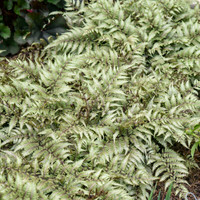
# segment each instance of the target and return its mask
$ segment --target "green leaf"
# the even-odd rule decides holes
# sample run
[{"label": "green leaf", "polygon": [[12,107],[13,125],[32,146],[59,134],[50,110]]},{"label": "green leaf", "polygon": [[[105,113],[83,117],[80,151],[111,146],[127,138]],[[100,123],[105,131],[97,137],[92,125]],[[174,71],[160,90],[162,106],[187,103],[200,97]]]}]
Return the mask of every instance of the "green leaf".
[{"label": "green leaf", "polygon": [[10,133],[12,129],[13,129],[17,122],[17,120],[15,116],[13,116],[10,121],[9,126],[8,132]]},{"label": "green leaf", "polygon": [[22,0],[18,0],[14,7],[14,12],[19,16],[21,16],[21,10],[25,9],[29,9],[30,7],[30,3],[27,2],[29,1]]},{"label": "green leaf", "polygon": [[22,36],[19,32],[15,32],[14,34],[14,38],[15,42],[16,42],[21,45],[26,43],[26,42],[23,35]]},{"label": "green leaf", "polygon": [[170,200],[171,193],[172,189],[173,183],[171,183],[167,192],[167,194],[165,200]]},{"label": "green leaf", "polygon": [[148,200],[154,200],[152,199],[155,189],[156,191],[157,184],[157,182],[155,186],[153,189],[152,189],[149,197]]},{"label": "green leaf", "polygon": [[6,0],[8,1],[4,1],[4,4],[7,9],[7,10],[11,10],[13,6],[13,0]]},{"label": "green leaf", "polygon": [[15,43],[14,45],[10,47],[10,52],[12,55],[16,54],[19,50],[20,49],[18,45]]},{"label": "green leaf", "polygon": [[0,36],[1,36],[5,39],[9,38],[11,36],[11,32],[9,27],[4,25],[5,24],[0,23]]},{"label": "green leaf", "polygon": [[160,200],[161,196],[160,198],[161,192],[160,190],[159,193],[157,200]]},{"label": "green leaf", "polygon": [[194,154],[196,149],[198,148],[199,142],[198,142],[194,143],[194,144],[191,149],[191,154],[192,158],[194,158]]},{"label": "green leaf", "polygon": [[59,3],[61,1],[59,0],[48,0],[48,2],[54,4],[55,5]]},{"label": "green leaf", "polygon": [[195,126],[193,130],[194,130],[194,131],[199,129],[200,128],[200,124],[199,124]]}]

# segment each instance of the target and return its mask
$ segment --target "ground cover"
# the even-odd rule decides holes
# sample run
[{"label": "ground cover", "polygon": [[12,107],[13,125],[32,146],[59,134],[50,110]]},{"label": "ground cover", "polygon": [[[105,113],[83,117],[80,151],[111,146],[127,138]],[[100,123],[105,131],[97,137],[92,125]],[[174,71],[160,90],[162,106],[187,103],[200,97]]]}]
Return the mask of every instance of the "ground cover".
[{"label": "ground cover", "polygon": [[[1,174],[0,178],[1,198],[6,199],[106,199],[147,199],[153,186],[158,182],[158,186],[155,197],[160,189],[166,189],[173,183],[172,199],[183,199],[188,190],[199,196],[198,177],[199,154],[197,150],[193,160],[191,153],[191,147],[197,139],[187,132],[200,123],[199,78],[199,41],[199,8],[192,10],[185,1],[155,1],[151,0],[143,1],[111,1],[101,0],[97,2],[92,2],[80,12],[80,16],[84,23],[79,26],[73,28],[48,45],[42,53],[36,48],[28,59],[27,51],[8,61],[1,61],[0,74],[0,114],[1,152],[0,156]],[[192,185],[187,187],[187,181]]]}]

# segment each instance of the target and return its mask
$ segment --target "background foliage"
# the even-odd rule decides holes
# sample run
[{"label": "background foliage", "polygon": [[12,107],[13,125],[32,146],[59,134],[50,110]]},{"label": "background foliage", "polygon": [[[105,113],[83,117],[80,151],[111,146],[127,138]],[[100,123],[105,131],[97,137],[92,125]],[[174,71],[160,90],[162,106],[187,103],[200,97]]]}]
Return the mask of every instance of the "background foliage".
[{"label": "background foliage", "polygon": [[[54,200],[58,199],[89,200],[95,199],[120,200],[147,200],[155,181],[164,182],[166,191],[172,183],[176,195],[183,197],[188,192],[185,186],[188,173],[195,163],[192,157],[187,157],[174,150],[174,145],[179,144],[183,147],[190,148],[194,137],[186,132],[200,122],[200,104],[199,95],[200,84],[199,75],[200,71],[199,54],[200,40],[199,7],[191,10],[189,4],[181,0],[132,0],[115,1],[109,0],[90,1],[88,6],[81,9],[72,24],[81,24],[60,36],[46,47],[41,57],[35,55],[34,60],[26,59],[7,62],[3,60],[0,67],[0,162],[0,183],[1,199],[43,199]],[[66,12],[64,18],[69,19]]]},{"label": "background foliage", "polygon": [[66,23],[64,19],[61,15],[51,16],[49,14],[54,11],[64,11],[65,4],[65,0],[40,0],[38,1],[34,0],[28,1],[30,0],[4,0],[0,2],[0,49],[5,51],[1,55],[6,56],[4,55],[11,54],[16,54],[19,50],[21,45],[23,45],[26,43],[32,44],[34,42],[38,42],[42,38],[48,40],[48,36],[56,36],[56,34],[65,32],[67,28]]}]

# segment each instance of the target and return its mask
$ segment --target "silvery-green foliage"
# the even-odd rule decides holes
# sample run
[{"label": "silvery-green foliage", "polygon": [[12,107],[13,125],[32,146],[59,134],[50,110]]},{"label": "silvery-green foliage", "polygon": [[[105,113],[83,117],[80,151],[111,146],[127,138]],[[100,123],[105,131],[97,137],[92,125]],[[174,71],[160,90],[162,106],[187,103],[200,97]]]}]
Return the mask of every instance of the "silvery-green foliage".
[{"label": "silvery-green foliage", "polygon": [[18,60],[9,62],[9,66],[2,62],[0,69],[0,146],[1,150],[0,157],[0,187],[1,199],[10,200],[14,199],[83,200],[95,199],[102,200],[143,200],[147,199],[155,181],[164,181],[166,190],[172,182],[176,194],[183,197],[187,191],[185,185],[188,172],[188,160],[171,148],[175,144],[179,144],[185,147],[189,147],[192,140],[185,131],[200,122],[199,79],[200,65],[199,56],[200,52],[199,19],[199,11],[190,9],[189,5],[180,0],[126,0],[113,2],[112,0],[100,0],[92,2],[81,10],[84,15],[84,27],[74,27],[71,31],[67,32],[46,47],[43,59],[36,57],[35,61],[29,60]]}]

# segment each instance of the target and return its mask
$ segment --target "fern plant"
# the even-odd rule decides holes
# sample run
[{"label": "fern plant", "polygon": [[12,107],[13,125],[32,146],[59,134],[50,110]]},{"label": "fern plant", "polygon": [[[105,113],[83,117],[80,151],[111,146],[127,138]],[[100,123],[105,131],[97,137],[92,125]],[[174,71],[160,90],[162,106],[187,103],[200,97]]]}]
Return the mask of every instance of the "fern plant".
[{"label": "fern plant", "polygon": [[186,133],[187,129],[193,127],[200,122],[199,79],[199,47],[200,43],[199,36],[200,25],[198,8],[191,10],[189,4],[180,0],[159,1],[149,0],[126,0],[121,1],[101,0],[92,2],[80,11],[84,16],[84,26],[76,27],[60,36],[46,47],[42,58],[36,55],[34,60],[18,60],[6,62],[2,61],[0,69],[0,151],[0,189],[1,199],[10,200],[14,199],[83,200],[123,200],[147,200],[155,181],[164,181],[167,190],[172,182],[176,196],[184,197],[188,191],[186,187],[188,171],[188,160],[184,156],[173,150],[173,144],[178,143],[187,148],[191,145],[192,137]]}]

